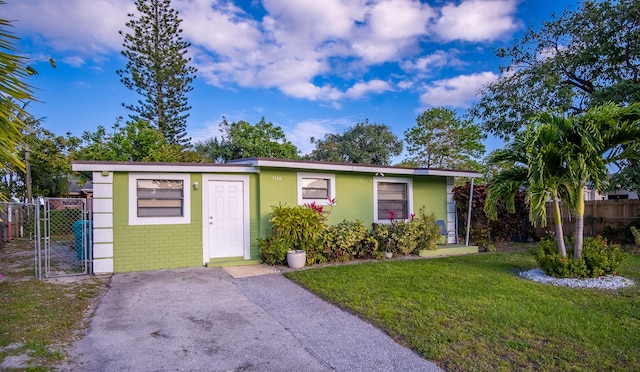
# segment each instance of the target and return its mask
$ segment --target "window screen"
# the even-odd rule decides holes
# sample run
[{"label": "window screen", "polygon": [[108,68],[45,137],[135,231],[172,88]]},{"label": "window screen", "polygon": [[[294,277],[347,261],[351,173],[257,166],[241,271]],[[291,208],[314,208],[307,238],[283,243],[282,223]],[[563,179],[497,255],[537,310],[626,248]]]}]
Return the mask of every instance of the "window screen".
[{"label": "window screen", "polygon": [[377,188],[378,196],[378,219],[388,219],[389,211],[392,210],[396,212],[396,219],[408,219],[408,193],[407,195],[408,185],[405,183],[397,183],[379,182]]},{"label": "window screen", "polygon": [[179,217],[183,216],[183,209],[184,195],[183,191],[184,181],[180,180],[144,179],[137,179],[137,217]]},{"label": "window screen", "polygon": [[329,198],[329,191],[330,181],[329,179],[313,178],[302,178],[302,199],[325,199]]}]

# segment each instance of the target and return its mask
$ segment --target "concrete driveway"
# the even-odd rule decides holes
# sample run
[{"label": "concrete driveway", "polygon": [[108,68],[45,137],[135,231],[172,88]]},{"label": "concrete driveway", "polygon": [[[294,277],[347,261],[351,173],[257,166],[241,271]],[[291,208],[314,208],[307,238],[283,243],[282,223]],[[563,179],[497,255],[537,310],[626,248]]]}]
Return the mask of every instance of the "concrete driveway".
[{"label": "concrete driveway", "polygon": [[199,371],[439,371],[437,367],[410,350],[399,345],[379,330],[358,318],[327,303],[283,277],[280,273],[241,277],[234,277],[222,268],[191,268],[114,275],[111,280],[111,287],[102,299],[86,336],[75,344],[71,351],[72,362],[63,370],[124,371],[153,371],[166,370]]}]

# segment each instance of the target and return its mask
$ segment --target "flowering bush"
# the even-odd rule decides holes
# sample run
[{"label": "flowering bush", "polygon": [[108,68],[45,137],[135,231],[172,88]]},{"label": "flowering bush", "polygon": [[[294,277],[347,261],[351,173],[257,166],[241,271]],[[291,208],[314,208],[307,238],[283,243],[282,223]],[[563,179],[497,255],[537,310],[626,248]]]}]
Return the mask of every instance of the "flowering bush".
[{"label": "flowering bush", "polygon": [[[440,235],[440,229],[435,222],[435,215],[424,213],[424,208],[420,210],[418,218],[413,213],[408,220],[398,220],[396,211],[391,210],[387,216],[392,224],[374,224],[370,233],[361,221],[344,221],[332,226],[326,226],[326,215],[331,212],[323,206],[312,202],[301,206],[290,207],[285,205],[274,206],[271,214],[272,230],[268,237],[258,239],[261,258],[266,264],[284,264],[287,251],[293,249],[303,249],[307,251],[307,264],[319,264],[368,258],[382,259],[386,250],[399,254],[411,254],[423,249],[437,249],[436,244]],[[330,199],[328,205],[332,207],[335,203],[335,199]]]}]

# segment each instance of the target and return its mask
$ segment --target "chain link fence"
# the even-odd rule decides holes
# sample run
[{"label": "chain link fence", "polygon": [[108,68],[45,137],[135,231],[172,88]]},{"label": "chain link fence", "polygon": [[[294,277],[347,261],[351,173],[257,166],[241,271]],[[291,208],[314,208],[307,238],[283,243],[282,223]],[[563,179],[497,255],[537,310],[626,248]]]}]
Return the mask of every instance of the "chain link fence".
[{"label": "chain link fence", "polygon": [[35,277],[39,277],[38,264],[37,258],[39,250],[40,236],[38,227],[39,225],[39,210],[37,204],[0,202],[0,251],[5,251],[9,250],[13,252],[9,244],[14,244],[14,248],[18,245],[21,247],[34,247],[31,251],[22,248],[18,250],[20,256],[33,255],[33,268]]},{"label": "chain link fence", "polygon": [[7,245],[14,242],[24,244],[33,244],[34,266],[35,276],[39,278],[48,278],[65,276],[90,274],[92,254],[91,245],[91,214],[85,199],[69,198],[48,198],[39,203],[0,203],[0,249],[4,249]]}]

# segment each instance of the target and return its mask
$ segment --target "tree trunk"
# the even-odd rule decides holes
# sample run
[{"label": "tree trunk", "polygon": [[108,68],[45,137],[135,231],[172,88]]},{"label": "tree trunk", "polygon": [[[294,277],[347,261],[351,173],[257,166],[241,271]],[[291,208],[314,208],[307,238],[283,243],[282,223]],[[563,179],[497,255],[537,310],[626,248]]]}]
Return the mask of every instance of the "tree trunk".
[{"label": "tree trunk", "polygon": [[[583,244],[584,226],[584,214],[585,208],[584,195],[580,193],[577,198],[576,209],[576,223],[575,238],[574,255],[574,259],[580,259],[582,255]],[[582,187],[577,190],[583,190],[584,188]]]},{"label": "tree trunk", "polygon": [[559,252],[563,258],[566,257],[566,248],[564,240],[561,211],[558,199],[556,195],[554,195],[553,198],[554,211],[554,215],[556,231],[556,235],[558,244],[558,248]]}]

